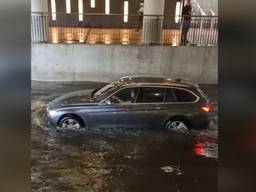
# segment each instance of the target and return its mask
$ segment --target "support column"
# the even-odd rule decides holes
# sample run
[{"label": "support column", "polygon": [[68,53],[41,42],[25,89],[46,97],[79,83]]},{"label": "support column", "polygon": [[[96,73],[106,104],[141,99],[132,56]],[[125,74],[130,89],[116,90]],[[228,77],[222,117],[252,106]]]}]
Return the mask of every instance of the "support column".
[{"label": "support column", "polygon": [[48,0],[31,0],[31,38],[32,42],[48,42],[48,30],[49,26],[48,11]]},{"label": "support column", "polygon": [[142,40],[142,44],[148,44],[146,45],[155,44],[160,44],[161,42],[162,35],[163,21],[164,10],[165,4],[165,0],[144,0],[144,12],[143,21]]}]

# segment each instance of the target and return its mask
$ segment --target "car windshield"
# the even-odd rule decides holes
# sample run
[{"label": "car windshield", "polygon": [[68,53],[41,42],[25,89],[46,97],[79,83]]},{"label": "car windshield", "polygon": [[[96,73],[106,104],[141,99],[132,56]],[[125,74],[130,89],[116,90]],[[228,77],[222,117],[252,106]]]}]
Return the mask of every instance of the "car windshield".
[{"label": "car windshield", "polygon": [[95,97],[95,98],[107,92],[117,85],[118,83],[119,85],[119,81],[115,81],[117,82],[113,82],[109,84],[108,84],[100,89],[94,93],[93,97]]}]

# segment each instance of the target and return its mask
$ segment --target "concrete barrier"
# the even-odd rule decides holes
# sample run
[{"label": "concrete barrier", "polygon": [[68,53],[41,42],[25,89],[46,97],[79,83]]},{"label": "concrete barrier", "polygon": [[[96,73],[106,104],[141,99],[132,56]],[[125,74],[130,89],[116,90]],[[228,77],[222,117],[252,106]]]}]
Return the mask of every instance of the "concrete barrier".
[{"label": "concrete barrier", "polygon": [[218,51],[217,47],[183,47],[161,46],[134,46],[112,45],[103,45],[67,44],[32,44],[32,80],[45,81],[85,81],[108,82],[119,78],[122,76],[133,75],[164,76],[174,78],[186,78],[198,83],[216,84],[218,80]]}]

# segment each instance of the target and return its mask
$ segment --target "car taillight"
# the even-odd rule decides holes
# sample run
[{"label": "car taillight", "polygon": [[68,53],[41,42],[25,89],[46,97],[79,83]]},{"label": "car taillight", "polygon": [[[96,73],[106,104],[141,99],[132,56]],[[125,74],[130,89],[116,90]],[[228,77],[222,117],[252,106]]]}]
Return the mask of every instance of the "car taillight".
[{"label": "car taillight", "polygon": [[206,112],[210,112],[212,108],[213,107],[209,104],[204,104],[206,105],[201,106],[201,109]]}]

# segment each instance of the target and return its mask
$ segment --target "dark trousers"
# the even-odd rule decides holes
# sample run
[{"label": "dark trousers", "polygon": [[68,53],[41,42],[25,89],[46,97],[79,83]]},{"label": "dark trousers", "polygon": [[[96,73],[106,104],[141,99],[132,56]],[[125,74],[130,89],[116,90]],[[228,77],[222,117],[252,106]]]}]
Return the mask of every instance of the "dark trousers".
[{"label": "dark trousers", "polygon": [[141,15],[138,17],[137,30],[138,31],[141,27],[142,29],[143,21],[143,15]]},{"label": "dark trousers", "polygon": [[182,24],[181,39],[181,45],[185,45],[187,42],[187,35],[190,25],[191,19],[184,19],[182,20]]}]

